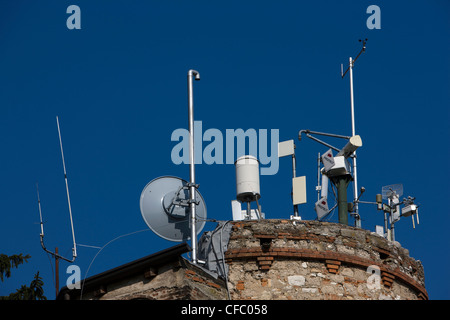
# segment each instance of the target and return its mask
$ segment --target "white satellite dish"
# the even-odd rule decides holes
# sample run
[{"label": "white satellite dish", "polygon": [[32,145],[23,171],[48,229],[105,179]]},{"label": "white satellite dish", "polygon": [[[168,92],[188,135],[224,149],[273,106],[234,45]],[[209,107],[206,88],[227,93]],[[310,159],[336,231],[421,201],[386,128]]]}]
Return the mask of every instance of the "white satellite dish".
[{"label": "white satellite dish", "polygon": [[[191,239],[190,214],[191,211],[190,204],[189,183],[181,178],[169,176],[163,176],[150,181],[143,190],[140,199],[140,208],[142,216],[147,225],[154,233],[163,238],[170,241],[181,242]],[[195,198],[198,203],[196,207],[196,221],[195,225],[197,235],[201,232],[205,224],[207,215],[206,206],[203,198],[197,189]]]}]

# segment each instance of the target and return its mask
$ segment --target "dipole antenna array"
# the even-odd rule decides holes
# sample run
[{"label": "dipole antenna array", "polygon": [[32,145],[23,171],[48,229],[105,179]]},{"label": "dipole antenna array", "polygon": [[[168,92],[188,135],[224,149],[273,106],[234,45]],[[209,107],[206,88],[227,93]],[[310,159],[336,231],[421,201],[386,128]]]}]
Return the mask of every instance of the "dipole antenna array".
[{"label": "dipole antenna array", "polygon": [[[352,132],[352,136],[355,136],[356,132],[355,125],[354,102],[353,87],[353,68],[356,61],[360,56],[366,49],[366,43],[368,39],[367,38],[363,40],[360,39],[359,42],[362,42],[362,48],[355,58],[349,57],[349,64],[347,69],[343,73],[343,66],[341,63],[341,78],[343,79],[348,71],[349,72],[350,82],[350,92],[351,114]],[[353,158],[353,174],[354,182],[353,180],[354,192],[354,202],[355,204],[354,211],[356,227],[361,228],[361,221],[359,213],[358,202],[357,200],[358,196],[357,168],[356,152],[354,150],[352,160]]]},{"label": "dipole antenna array", "polygon": [[57,250],[53,252],[47,249],[44,244],[44,231],[42,215],[41,204],[39,193],[38,183],[36,184],[37,192],[39,213],[40,219],[40,226],[41,230],[40,237],[40,242],[42,247],[45,251],[53,256],[56,260],[61,259],[71,263],[74,262],[77,256],[75,236],[74,231],[72,215],[68,183],[63,150],[61,135],[58,116],[56,117],[60,146],[63,166],[67,197],[69,212],[71,228],[73,242],[72,255],[72,259],[66,258],[58,254]]}]

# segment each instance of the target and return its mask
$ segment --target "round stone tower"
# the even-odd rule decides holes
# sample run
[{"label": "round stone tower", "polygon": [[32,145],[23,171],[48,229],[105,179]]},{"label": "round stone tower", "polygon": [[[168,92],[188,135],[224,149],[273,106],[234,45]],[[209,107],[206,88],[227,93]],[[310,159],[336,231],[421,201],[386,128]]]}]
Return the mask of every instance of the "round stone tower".
[{"label": "round stone tower", "polygon": [[232,299],[295,299],[299,300],[362,299],[401,299],[412,300],[429,299],[424,285],[424,274],[422,264],[409,256],[408,250],[401,247],[398,242],[391,242],[376,234],[366,230],[335,223],[312,221],[284,220],[234,221],[225,257],[229,268],[228,277],[228,284]]}]

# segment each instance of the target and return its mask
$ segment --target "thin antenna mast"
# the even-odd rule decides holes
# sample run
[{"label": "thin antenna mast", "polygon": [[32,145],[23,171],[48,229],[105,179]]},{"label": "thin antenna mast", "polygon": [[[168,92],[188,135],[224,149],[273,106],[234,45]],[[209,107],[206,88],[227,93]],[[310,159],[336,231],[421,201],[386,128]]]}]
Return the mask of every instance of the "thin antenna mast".
[{"label": "thin antenna mast", "polygon": [[[350,84],[350,92],[351,112],[352,132],[352,136],[355,136],[356,132],[355,127],[354,102],[353,85],[353,68],[354,64],[361,54],[365,51],[366,47],[366,43],[368,39],[367,38],[364,40],[359,40],[360,43],[362,41],[363,47],[354,60],[352,60],[352,57],[349,57],[349,65],[345,72],[343,72],[343,67],[341,63],[341,76],[343,79],[349,70]],[[355,221],[356,227],[361,228],[361,221],[359,213],[359,209],[357,200],[358,196],[357,171],[357,167],[356,152],[355,150],[353,153],[353,167],[354,189]]]},{"label": "thin antenna mast", "polygon": [[190,174],[190,184],[189,182],[190,197],[189,201],[191,210],[190,222],[191,228],[191,236],[192,258],[192,262],[197,265],[197,247],[196,218],[196,205],[198,204],[196,200],[196,190],[199,186],[195,184],[194,139],[194,117],[193,86],[193,79],[195,75],[195,80],[200,80],[200,75],[198,71],[192,69],[188,71],[188,106],[189,128],[189,144]]},{"label": "thin antenna mast", "polygon": [[40,239],[41,245],[44,250],[45,251],[50,254],[57,259],[59,258],[71,263],[74,262],[77,256],[76,248],[76,244],[74,231],[72,215],[70,199],[68,184],[67,174],[66,172],[64,156],[61,136],[58,116],[56,117],[59,139],[61,152],[64,172],[65,181],[69,212],[71,227],[73,243],[73,247],[72,252],[73,252],[71,260],[60,255],[56,252],[58,251],[52,252],[47,249],[44,244],[44,232],[42,216],[41,204],[40,200],[38,184],[36,183],[38,202],[39,211],[40,219],[40,229],[41,227]]},{"label": "thin antenna mast", "polygon": [[74,231],[71,206],[69,191],[67,175],[66,170],[64,157],[63,148],[60,130],[59,121],[58,116],[56,116],[57,125],[60,144],[61,153],[63,166],[64,174],[68,204],[69,212],[71,227],[73,242],[73,258],[75,259],[77,255],[76,248],[75,234]]}]

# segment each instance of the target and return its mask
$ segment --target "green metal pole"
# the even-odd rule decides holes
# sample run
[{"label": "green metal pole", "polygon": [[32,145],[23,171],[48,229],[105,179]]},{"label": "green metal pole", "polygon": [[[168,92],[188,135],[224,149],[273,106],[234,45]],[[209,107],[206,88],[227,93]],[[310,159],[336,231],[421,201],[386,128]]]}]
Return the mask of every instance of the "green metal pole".
[{"label": "green metal pole", "polygon": [[337,177],[335,180],[335,185],[337,186],[338,198],[338,207],[339,219],[339,223],[346,225],[348,225],[348,213],[347,188],[350,181],[350,179],[346,176],[340,176],[342,177]]}]

